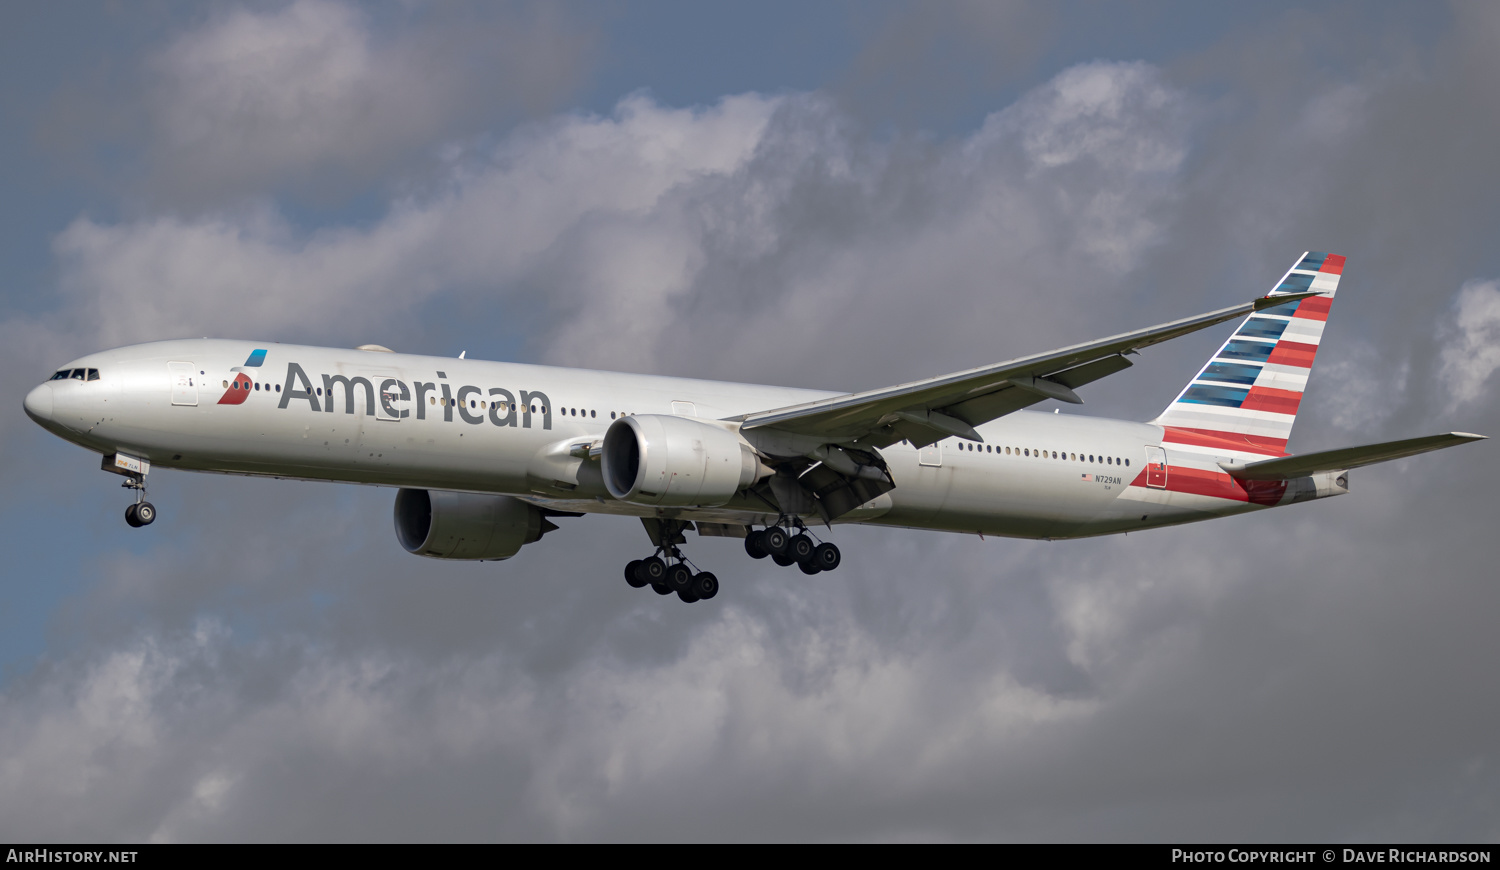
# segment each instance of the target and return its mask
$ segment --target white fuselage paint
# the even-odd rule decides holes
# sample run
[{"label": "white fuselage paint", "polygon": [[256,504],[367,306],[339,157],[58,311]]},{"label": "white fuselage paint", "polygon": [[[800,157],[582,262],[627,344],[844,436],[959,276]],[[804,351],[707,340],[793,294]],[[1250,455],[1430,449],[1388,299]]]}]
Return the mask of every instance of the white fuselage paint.
[{"label": "white fuselage paint", "polygon": [[[659,509],[617,501],[601,485],[597,461],[569,455],[569,446],[601,439],[615,414],[687,414],[717,420],[840,395],[823,391],[426,356],[207,339],[158,342],[93,354],[68,364],[70,368],[97,368],[100,380],[49,380],[27,397],[27,408],[43,427],[100,454],[122,453],[146,459],[158,468],[514,495],[561,510],[752,524],[775,522],[774,509],[743,498],[717,508]],[[972,451],[951,437],[938,445],[939,465],[923,464],[916,449],[902,442],[881,450],[897,488],[838,520],[1027,538],[1065,538],[1122,532],[1231,514],[1268,505],[1143,485],[1148,448],[1163,444],[1161,426],[1071,415],[1020,411],[976,428],[985,441]],[[328,395],[323,376],[366,377],[377,391],[386,379],[398,380],[414,395],[391,406],[409,413],[404,419],[388,419],[377,395],[372,415],[361,386],[350,409],[341,383]],[[1219,472],[1215,461],[1246,457],[1179,452],[1168,445],[1169,466]],[[507,426],[509,414],[478,407],[506,397],[541,394]],[[241,404],[220,404],[225,388],[241,371],[255,384]],[[300,367],[313,388],[313,401],[287,395],[299,385],[290,364]],[[175,382],[172,363],[190,363],[191,383]],[[257,346],[269,350],[263,366],[243,368]]]}]

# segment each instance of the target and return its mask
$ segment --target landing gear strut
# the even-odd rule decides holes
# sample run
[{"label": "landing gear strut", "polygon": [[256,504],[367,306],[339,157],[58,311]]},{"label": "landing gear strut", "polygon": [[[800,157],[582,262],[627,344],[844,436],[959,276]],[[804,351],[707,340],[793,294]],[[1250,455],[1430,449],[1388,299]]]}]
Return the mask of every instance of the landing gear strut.
[{"label": "landing gear strut", "polygon": [[625,579],[634,589],[649,586],[659,595],[677,594],[680,600],[689,603],[714,598],[719,590],[718,579],[710,572],[698,572],[676,545],[686,542],[682,532],[686,524],[675,520],[653,520],[646,524],[648,533],[657,545],[656,553],[645,559],[631,561],[625,568]]},{"label": "landing gear strut", "polygon": [[155,510],[153,505],[145,500],[146,485],[144,475],[127,475],[126,480],[122,483],[122,487],[134,490],[136,495],[136,502],[126,508],[125,519],[128,525],[137,528],[151,524],[155,518]]}]

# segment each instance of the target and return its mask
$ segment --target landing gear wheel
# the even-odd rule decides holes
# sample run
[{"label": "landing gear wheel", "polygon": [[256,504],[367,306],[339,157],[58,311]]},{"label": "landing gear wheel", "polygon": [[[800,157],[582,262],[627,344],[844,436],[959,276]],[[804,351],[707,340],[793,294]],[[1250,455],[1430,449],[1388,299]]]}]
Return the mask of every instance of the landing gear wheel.
[{"label": "landing gear wheel", "polygon": [[714,574],[706,572],[695,575],[691,584],[691,591],[700,600],[712,599],[719,590],[719,582]]},{"label": "landing gear wheel", "polygon": [[678,563],[667,569],[664,583],[670,588],[681,591],[689,588],[693,577],[692,571],[684,563]]},{"label": "landing gear wheel", "polygon": [[805,534],[800,533],[791,538],[785,551],[796,563],[804,563],[810,558],[816,546],[812,538]]},{"label": "landing gear wheel", "polygon": [[814,575],[823,570],[810,560],[807,561],[798,563],[798,567],[805,575]]},{"label": "landing gear wheel", "polygon": [[776,564],[782,567],[788,567],[796,563],[789,554],[781,553],[783,554],[773,554],[771,557]]},{"label": "landing gear wheel", "polygon": [[132,504],[127,507],[125,514],[125,519],[128,525],[134,528],[138,528],[143,525],[137,515],[137,511],[138,505]]},{"label": "landing gear wheel", "polygon": [[643,560],[633,560],[625,567],[624,574],[625,578],[630,586],[634,588],[641,588],[649,584],[647,580],[642,580],[638,572]]},{"label": "landing gear wheel", "polygon": [[790,537],[784,529],[773,526],[761,531],[761,545],[773,557],[786,552]]},{"label": "landing gear wheel", "polygon": [[642,581],[642,585],[649,584],[653,585],[664,582],[667,566],[660,558],[653,556],[639,562],[636,569],[636,576],[638,580]]},{"label": "landing gear wheel", "polygon": [[760,531],[750,531],[745,538],[745,549],[748,555],[755,559],[762,559],[769,555],[769,553],[764,544],[764,532]]},{"label": "landing gear wheel", "polygon": [[151,524],[155,518],[155,507],[148,502],[140,502],[136,507],[136,518],[142,526]]},{"label": "landing gear wheel", "polygon": [[831,571],[837,568],[841,563],[841,553],[838,547],[831,543],[822,543],[815,548],[810,559],[810,564],[816,565],[821,571]]},{"label": "landing gear wheel", "polygon": [[680,600],[686,603],[694,603],[698,601],[699,597],[693,593],[691,589],[685,587],[677,590],[677,594]]},{"label": "landing gear wheel", "polygon": [[664,583],[653,583],[649,585],[656,594],[664,596],[670,594],[674,590]]}]

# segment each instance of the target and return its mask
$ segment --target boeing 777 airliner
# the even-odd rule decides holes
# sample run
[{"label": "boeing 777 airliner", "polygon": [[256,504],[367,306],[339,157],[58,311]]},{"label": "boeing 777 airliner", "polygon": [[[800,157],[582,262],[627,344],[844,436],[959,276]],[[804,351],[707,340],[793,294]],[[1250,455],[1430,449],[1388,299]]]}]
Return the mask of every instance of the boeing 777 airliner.
[{"label": "boeing 777 airliner", "polygon": [[[898,386],[852,394],[401,354],[371,344],[348,350],[228,340],[169,340],[100,352],[71,362],[25,397],[27,414],[52,433],[103,455],[102,465],[136,493],[125,520],[138,528],[156,519],[144,492],[151,467],[395,486],[395,537],[409,553],[444,559],[504,560],[556,528],[553,518],[599,512],[640,517],[656,551],[625,566],[626,581],[690,602],[715,597],[719,582],[685,558],[685,534],[743,537],[747,553],[813,574],[839,567],[837,545],[819,541],[809,524],[865,523],[1027,538],[1062,539],[1135,531],[1345,494],[1350,469],[1476,440],[1484,436],[1454,433],[1293,456],[1285,450],[1346,258],[1312,251],[1300,257],[1269,295],[1245,304],[1101,340]],[[1024,410],[1046,400],[1080,404],[1076,389],[1130,366],[1129,356],[1142,348],[1242,316],[1240,326],[1161,415],[1142,423]]]}]

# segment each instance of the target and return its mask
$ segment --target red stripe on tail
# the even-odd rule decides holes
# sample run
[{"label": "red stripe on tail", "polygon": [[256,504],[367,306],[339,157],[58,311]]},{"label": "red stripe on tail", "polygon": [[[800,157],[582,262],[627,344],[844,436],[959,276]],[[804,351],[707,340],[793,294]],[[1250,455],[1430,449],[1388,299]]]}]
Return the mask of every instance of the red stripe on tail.
[{"label": "red stripe on tail", "polygon": [[1317,296],[1304,299],[1300,302],[1292,316],[1298,318],[1326,321],[1331,307],[1332,298],[1327,296]]},{"label": "red stripe on tail", "polygon": [[1308,368],[1312,366],[1317,350],[1317,345],[1286,341],[1280,341],[1273,350],[1267,362],[1271,364],[1275,364]]},{"label": "red stripe on tail", "polygon": [[1240,405],[1245,410],[1265,411],[1291,415],[1296,415],[1302,396],[1301,392],[1254,386]]},{"label": "red stripe on tail", "polygon": [[1272,456],[1285,456],[1286,439],[1213,430],[1170,426],[1164,428],[1163,441],[1188,445],[1214,447],[1239,452],[1249,452]]}]

